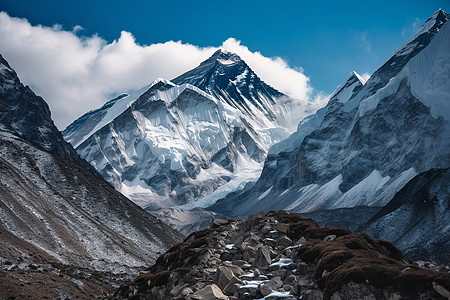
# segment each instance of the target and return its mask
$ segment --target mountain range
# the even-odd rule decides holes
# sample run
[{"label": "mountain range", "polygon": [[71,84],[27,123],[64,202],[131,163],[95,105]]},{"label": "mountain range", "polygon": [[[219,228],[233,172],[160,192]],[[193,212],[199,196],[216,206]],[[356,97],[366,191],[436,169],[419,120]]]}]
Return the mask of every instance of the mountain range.
[{"label": "mountain range", "polygon": [[[317,110],[317,104],[289,97],[263,82],[238,55],[220,49],[197,67],[171,80],[159,79],[130,94],[122,94],[77,119],[61,133],[54,125],[48,105],[28,87],[22,84],[12,67],[0,55],[0,240],[4,246],[0,248],[0,296],[42,297],[91,299],[101,294],[105,297],[125,281],[130,280],[145,266],[152,265],[133,282],[118,289],[116,299],[137,299],[138,295],[153,299],[209,299],[206,295],[214,294],[215,299],[272,299],[301,297],[305,299],[357,299],[367,297],[416,299],[418,295],[439,299],[450,296],[447,266],[438,267],[427,262],[412,264],[413,259],[449,264],[450,158],[450,24],[447,12],[438,10],[366,80],[353,71],[328,98],[328,104]],[[368,235],[393,242],[401,251],[386,241],[372,239]],[[297,216],[314,218],[317,222]]]},{"label": "mountain range", "polygon": [[248,182],[257,178],[270,145],[288,136],[288,125],[294,117],[293,112],[301,109],[303,116],[313,109],[313,104],[292,99],[264,83],[239,56],[223,50],[219,50],[196,68],[181,75],[171,81],[160,79],[130,95],[122,95],[108,102],[104,106],[77,119],[63,131],[66,140],[72,143],[80,155],[93,165],[101,175],[118,190],[141,206],[151,210],[189,204],[202,207],[210,205],[228,192],[241,188]]},{"label": "mountain range", "polygon": [[394,52],[365,82],[355,71],[330,95],[327,105],[301,120],[295,132],[286,138],[293,111],[302,111],[302,117],[313,110],[314,104],[291,99],[263,82],[239,56],[220,49],[197,67],[169,81],[158,80],[131,95],[122,95],[73,122],[64,132],[65,138],[73,144],[80,155],[93,165],[115,188],[134,201],[180,229],[177,224],[190,220],[195,223],[203,217],[211,219],[211,213],[188,212],[195,207],[230,216],[246,215],[257,212],[282,209],[304,214],[310,213],[327,221],[331,213],[346,214],[353,210],[358,217],[349,226],[356,229],[383,207],[414,177],[433,168],[448,168],[450,164],[450,124],[449,33],[448,14],[438,9],[414,35]]},{"label": "mountain range", "polygon": [[[271,148],[260,177],[255,184],[247,186],[244,190],[230,195],[209,209],[229,215],[245,215],[261,209],[265,211],[279,209],[302,213],[324,210],[369,207],[383,207],[416,175],[434,168],[448,168],[450,164],[450,79],[448,71],[450,67],[450,27],[447,13],[439,10],[425,22],[418,32],[393,53],[381,67],[365,82],[353,72],[332,95],[326,106],[300,122],[296,133]],[[392,240],[399,240],[411,227],[406,227],[403,232],[397,231],[376,236]],[[432,217],[431,223],[446,223],[441,212]],[[400,248],[408,253],[412,243],[419,247],[418,241],[411,240],[409,244],[399,244]],[[421,229],[423,233],[434,230],[424,221]],[[379,229],[387,224],[378,224]]]}]

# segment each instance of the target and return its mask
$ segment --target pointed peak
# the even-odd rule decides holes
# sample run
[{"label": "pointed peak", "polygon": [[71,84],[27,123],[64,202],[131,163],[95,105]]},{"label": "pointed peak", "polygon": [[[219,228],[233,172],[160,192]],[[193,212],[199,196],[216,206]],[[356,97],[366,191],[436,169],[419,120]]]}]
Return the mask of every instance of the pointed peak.
[{"label": "pointed peak", "polygon": [[440,8],[437,11],[432,14],[432,15],[427,21],[431,19],[436,19],[443,16],[444,17],[448,17],[448,13],[445,12],[445,11]]},{"label": "pointed peak", "polygon": [[427,31],[428,30],[437,22],[441,23],[445,23],[449,18],[449,14],[444,11],[440,8],[435,12],[427,19],[419,30],[419,32],[424,31],[424,27]]},{"label": "pointed peak", "polygon": [[347,102],[352,96],[354,92],[357,92],[364,85],[366,81],[355,71],[352,71],[348,76],[335,90],[329,97],[330,100],[337,101],[343,103]]},{"label": "pointed peak", "polygon": [[222,48],[219,48],[213,55],[213,56],[216,55],[226,55],[233,54],[233,53],[226,50]]},{"label": "pointed peak", "polygon": [[209,62],[216,61],[224,65],[226,65],[233,64],[242,60],[237,54],[230,52],[221,48],[219,48],[209,59],[204,62]]},{"label": "pointed peak", "polygon": [[149,86],[149,88],[150,88],[154,86],[159,83],[161,83],[167,85],[175,86],[175,84],[168,80],[163,78],[158,78],[154,80]]},{"label": "pointed peak", "polygon": [[363,86],[366,83],[367,79],[362,78],[356,71],[352,71],[351,75],[356,77],[361,83]]},{"label": "pointed peak", "polygon": [[339,90],[339,89],[352,84],[356,82],[360,82],[363,86],[365,84],[366,80],[363,79],[356,71],[352,71],[348,76],[338,88],[337,90]]}]

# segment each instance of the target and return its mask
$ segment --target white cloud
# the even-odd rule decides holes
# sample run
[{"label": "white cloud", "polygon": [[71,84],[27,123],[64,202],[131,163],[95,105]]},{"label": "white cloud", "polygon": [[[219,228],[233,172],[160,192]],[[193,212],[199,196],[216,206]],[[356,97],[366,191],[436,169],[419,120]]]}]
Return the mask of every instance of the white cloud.
[{"label": "white cloud", "polygon": [[[79,37],[76,33],[84,29],[80,26],[75,26],[72,31],[65,31],[57,24],[52,27],[33,26],[25,19],[14,18],[0,11],[0,52],[16,71],[23,82],[27,84],[47,101],[52,111],[52,115],[57,126],[62,129],[75,119],[90,110],[99,107],[112,97],[120,93],[140,88],[159,77],[171,79],[194,67],[214,53],[218,47],[202,47],[173,41],[145,46],[137,44],[131,32],[122,31],[118,40],[108,43],[99,36]],[[292,68],[281,58],[268,58],[257,52],[253,52],[233,38],[229,38],[220,47],[236,53],[244,59],[264,81],[288,95],[305,100],[309,99],[312,91],[308,78],[301,71]]]},{"label": "white cloud", "polygon": [[307,100],[311,97],[312,88],[309,83],[309,78],[303,74],[301,69],[299,70],[292,69],[284,60],[278,57],[272,58],[265,57],[259,52],[252,52],[245,46],[241,45],[241,42],[233,38],[229,38],[221,45],[224,49],[237,54],[267,83],[281,91],[295,98]]}]

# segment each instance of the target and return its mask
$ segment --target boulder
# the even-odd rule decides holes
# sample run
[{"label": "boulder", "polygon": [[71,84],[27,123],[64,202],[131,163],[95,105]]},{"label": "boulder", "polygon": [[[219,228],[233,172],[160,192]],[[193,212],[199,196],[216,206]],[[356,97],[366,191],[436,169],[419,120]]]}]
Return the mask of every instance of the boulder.
[{"label": "boulder", "polygon": [[211,228],[217,228],[223,225],[225,225],[229,223],[228,220],[222,219],[213,219],[211,226]]},{"label": "boulder", "polygon": [[325,242],[331,242],[336,240],[336,235],[330,235],[326,236],[323,240]]},{"label": "boulder", "polygon": [[286,248],[292,245],[293,244],[292,240],[288,237],[287,236],[284,236],[280,237],[277,241],[277,246],[278,246],[282,248]]},{"label": "boulder", "polygon": [[250,246],[246,246],[243,250],[243,260],[248,261],[246,262],[252,263],[255,259],[255,258],[257,251],[255,247]]},{"label": "boulder", "polygon": [[285,224],[281,223],[282,224],[278,224],[276,228],[276,230],[283,233],[287,233],[289,228],[289,224]]},{"label": "boulder", "polygon": [[283,286],[283,283],[279,277],[274,277],[276,278],[273,278],[267,282],[260,285],[260,291],[263,296],[266,296],[270,294],[274,291],[276,291]]},{"label": "boulder", "polygon": [[213,283],[216,284],[219,288],[224,289],[227,285],[237,283],[242,284],[242,281],[235,276],[231,268],[222,266],[219,266],[215,274],[213,279]]},{"label": "boulder", "polygon": [[268,224],[266,224],[266,225],[262,227],[260,231],[264,234],[266,234],[270,232],[271,230],[272,232],[272,227]]},{"label": "boulder", "polygon": [[213,284],[211,284],[194,293],[191,297],[192,300],[229,300],[229,298],[223,294],[221,290],[217,285]]},{"label": "boulder", "polygon": [[257,253],[256,258],[253,263],[253,266],[258,267],[266,267],[270,265],[271,263],[270,251],[268,246],[263,246],[259,248]]}]

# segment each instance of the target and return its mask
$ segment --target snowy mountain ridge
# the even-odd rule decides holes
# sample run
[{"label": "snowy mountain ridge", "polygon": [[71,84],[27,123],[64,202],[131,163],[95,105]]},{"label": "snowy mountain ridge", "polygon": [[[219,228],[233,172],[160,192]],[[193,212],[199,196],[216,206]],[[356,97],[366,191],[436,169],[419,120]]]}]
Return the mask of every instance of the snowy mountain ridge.
[{"label": "snowy mountain ridge", "polygon": [[[448,120],[450,113],[448,109],[450,95],[449,56],[450,51],[448,14],[439,10],[422,27],[416,35],[396,51],[364,84],[352,75],[336,90],[325,107],[300,122],[297,133],[271,148],[260,178],[254,185],[217,203],[212,209],[220,213],[238,215],[251,213],[255,210],[287,209],[297,212],[307,212],[322,209],[331,209],[364,205],[383,206],[410,180],[419,173],[434,168],[447,168],[450,164],[450,128]],[[352,76],[357,84],[352,87]]]}]

